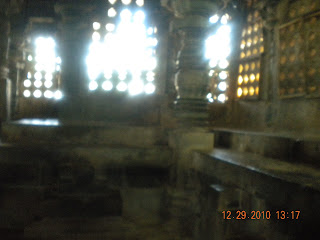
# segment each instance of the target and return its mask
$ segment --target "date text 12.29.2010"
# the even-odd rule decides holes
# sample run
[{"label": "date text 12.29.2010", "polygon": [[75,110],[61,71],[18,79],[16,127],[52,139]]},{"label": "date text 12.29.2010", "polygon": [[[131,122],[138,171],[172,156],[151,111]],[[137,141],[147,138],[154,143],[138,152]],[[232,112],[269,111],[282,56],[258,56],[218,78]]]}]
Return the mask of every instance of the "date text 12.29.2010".
[{"label": "date text 12.29.2010", "polygon": [[239,220],[252,219],[250,220],[269,219],[274,219],[283,220],[288,219],[294,220],[299,219],[300,215],[300,211],[297,210],[293,211],[273,211],[275,212],[269,211],[253,211],[249,212],[238,210],[236,211],[222,211],[222,215],[223,219],[230,220],[234,219]]}]

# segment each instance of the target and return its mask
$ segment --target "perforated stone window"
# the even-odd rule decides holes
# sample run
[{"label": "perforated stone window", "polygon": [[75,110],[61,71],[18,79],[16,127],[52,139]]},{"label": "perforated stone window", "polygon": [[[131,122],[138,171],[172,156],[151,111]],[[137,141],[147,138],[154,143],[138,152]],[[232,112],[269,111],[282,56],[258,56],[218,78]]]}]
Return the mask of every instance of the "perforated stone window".
[{"label": "perforated stone window", "polygon": [[209,36],[206,41],[206,49],[205,56],[209,63],[209,87],[210,91],[207,96],[208,102],[218,102],[223,103],[228,100],[227,91],[229,84],[229,59],[231,51],[230,43],[231,41],[231,33],[232,29],[230,25],[228,24],[231,18],[227,13],[221,16],[215,15],[210,18],[209,21],[212,26]]},{"label": "perforated stone window", "polygon": [[103,20],[94,22],[93,27],[92,41],[86,61],[88,69],[88,74],[89,80],[88,87],[89,91],[119,92],[128,93],[131,95],[147,94],[153,94],[156,90],[155,80],[156,76],[157,60],[156,54],[158,42],[157,37],[157,28],[152,22],[151,17],[144,8],[144,0],[109,0],[106,9],[106,16]]},{"label": "perforated stone window", "polygon": [[45,98],[47,99],[60,100],[62,97],[62,93],[59,89],[60,85],[60,70],[61,58],[57,55],[56,50],[56,42],[52,37],[48,36],[39,36],[41,37],[31,38],[27,43],[25,54],[26,61],[24,79],[21,83],[22,84],[21,88],[22,94],[24,98],[41,99]]},{"label": "perforated stone window", "polygon": [[279,62],[280,66],[279,71],[279,95],[284,98],[289,97],[294,97],[307,95],[316,97],[320,96],[320,73],[319,69],[320,61],[319,49],[320,35],[320,3],[317,1],[296,1],[289,4],[288,20],[281,25],[279,29],[280,33],[280,51]]},{"label": "perforated stone window", "polygon": [[259,97],[261,74],[261,63],[262,55],[264,52],[264,41],[262,20],[260,14],[257,10],[251,10],[248,15],[246,24],[242,32],[242,36],[240,46],[240,57],[237,84],[238,84],[237,93],[237,97],[241,99],[256,99]]}]

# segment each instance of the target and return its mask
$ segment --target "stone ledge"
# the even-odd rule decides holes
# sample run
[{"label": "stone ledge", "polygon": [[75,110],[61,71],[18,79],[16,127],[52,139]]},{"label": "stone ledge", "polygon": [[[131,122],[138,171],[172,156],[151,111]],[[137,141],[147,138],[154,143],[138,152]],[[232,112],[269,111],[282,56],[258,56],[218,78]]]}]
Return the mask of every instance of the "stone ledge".
[{"label": "stone ledge", "polygon": [[[217,173],[224,168],[227,170],[237,170],[234,174],[229,175],[227,171],[218,176],[228,181],[238,186],[241,182],[241,174],[247,175],[249,174],[260,175],[268,178],[271,180],[279,181],[279,187],[282,187],[280,183],[286,184],[296,188],[314,190],[320,193],[320,171],[311,167],[300,164],[295,164],[284,162],[270,158],[268,158],[255,154],[216,148],[211,154],[195,153],[195,157],[193,161],[193,166],[196,170],[201,171],[209,175],[218,175]],[[250,188],[250,185],[246,186]]]},{"label": "stone ledge", "polygon": [[243,152],[255,153],[263,156],[286,161],[291,162],[309,163],[315,166],[319,166],[318,160],[320,156],[320,137],[316,134],[311,135],[309,134],[287,133],[256,132],[243,130],[231,129],[218,128],[213,130],[215,134],[215,146],[219,147],[228,148],[236,151]]},{"label": "stone ledge", "polygon": [[24,146],[42,145],[55,146],[109,146],[147,147],[152,147],[155,145],[166,145],[166,133],[160,127],[154,126],[149,126],[145,127],[141,126],[132,126],[116,124],[104,124],[100,123],[80,124],[63,124],[58,121],[53,119],[49,120],[39,120],[34,119],[29,121],[23,120],[14,122],[4,123],[2,127],[2,142],[12,144]]}]

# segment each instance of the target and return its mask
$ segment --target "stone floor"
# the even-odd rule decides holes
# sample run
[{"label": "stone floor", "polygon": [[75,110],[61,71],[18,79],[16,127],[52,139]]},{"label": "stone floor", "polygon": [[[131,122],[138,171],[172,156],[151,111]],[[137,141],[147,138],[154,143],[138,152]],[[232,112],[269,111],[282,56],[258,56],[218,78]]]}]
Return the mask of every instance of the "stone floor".
[{"label": "stone floor", "polygon": [[135,220],[125,219],[121,217],[108,217],[104,218],[97,218],[93,219],[83,218],[45,219],[26,228],[24,232],[24,239],[33,240],[37,239],[52,240],[99,240],[103,239],[114,240],[158,240],[162,239],[171,240],[178,240],[182,239],[187,240],[187,238],[179,236],[174,223],[162,223],[145,220]]}]

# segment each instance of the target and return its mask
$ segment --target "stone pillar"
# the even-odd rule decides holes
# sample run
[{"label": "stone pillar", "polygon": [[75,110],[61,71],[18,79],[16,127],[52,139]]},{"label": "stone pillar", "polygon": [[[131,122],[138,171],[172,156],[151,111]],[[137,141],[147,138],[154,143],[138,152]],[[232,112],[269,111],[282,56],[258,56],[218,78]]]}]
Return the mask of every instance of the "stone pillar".
[{"label": "stone pillar", "polygon": [[9,51],[9,44],[10,24],[8,14],[8,10],[9,4],[4,1],[0,1],[0,33],[1,31],[0,38],[0,124],[5,121],[7,121],[10,117],[10,96],[11,88],[10,90],[11,83],[9,77],[8,59]]},{"label": "stone pillar", "polygon": [[193,123],[197,125],[205,125],[207,117],[207,101],[206,96],[208,92],[208,84],[207,63],[204,57],[206,35],[207,29],[209,26],[209,17],[215,13],[216,9],[216,5],[212,2],[199,0],[163,0],[162,4],[174,13],[175,17],[171,23],[170,29],[171,33],[177,36],[177,48],[175,82],[175,86],[177,93],[177,98],[175,102],[175,112],[178,119],[184,122]]},{"label": "stone pillar", "polygon": [[59,52],[62,60],[61,71],[61,83],[63,95],[59,111],[59,118],[62,120],[80,120],[84,113],[83,103],[84,101],[86,78],[86,66],[85,62],[87,49],[89,44],[88,38],[88,34],[91,29],[91,23],[90,12],[92,9],[92,3],[91,7],[88,1],[78,0],[68,0],[64,1],[60,0],[55,6],[55,10],[57,14],[61,15],[61,21],[59,24],[58,43],[60,51]]}]

